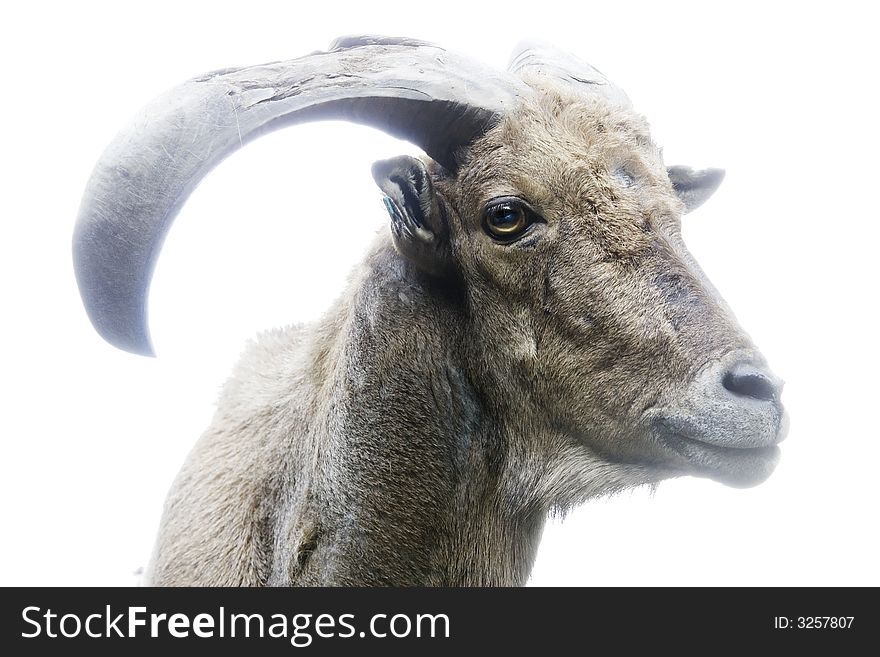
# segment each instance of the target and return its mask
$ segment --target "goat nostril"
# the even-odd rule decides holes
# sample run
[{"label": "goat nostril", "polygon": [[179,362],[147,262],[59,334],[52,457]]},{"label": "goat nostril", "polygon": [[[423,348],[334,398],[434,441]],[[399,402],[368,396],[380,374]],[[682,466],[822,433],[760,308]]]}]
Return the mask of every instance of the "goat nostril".
[{"label": "goat nostril", "polygon": [[723,376],[722,384],[726,389],[734,394],[763,401],[778,401],[780,396],[780,386],[768,375],[751,365],[741,363],[736,365]]}]

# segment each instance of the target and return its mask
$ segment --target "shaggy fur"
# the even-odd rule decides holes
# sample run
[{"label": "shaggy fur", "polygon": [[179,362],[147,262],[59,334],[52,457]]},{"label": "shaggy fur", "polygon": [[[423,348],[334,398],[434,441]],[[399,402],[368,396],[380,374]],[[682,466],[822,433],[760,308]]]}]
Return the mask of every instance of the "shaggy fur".
[{"label": "shaggy fur", "polygon": [[[660,442],[649,421],[651,409],[672,404],[702,370],[732,354],[756,354],[753,346],[685,249],[679,231],[684,204],[676,194],[644,120],[628,109],[532,82],[539,92],[471,146],[454,174],[433,163],[400,159],[375,169],[386,193],[409,204],[399,212],[417,215],[421,238],[398,215],[376,240],[343,295],[317,324],[268,332],[249,348],[222,393],[213,422],[190,454],[169,495],[147,580],[155,585],[521,585],[528,579],[546,516],[599,495],[684,474],[707,474]],[[523,239],[499,245],[485,233],[480,219],[487,202],[502,195],[524,198],[542,218]],[[408,170],[407,181],[388,172]]]}]

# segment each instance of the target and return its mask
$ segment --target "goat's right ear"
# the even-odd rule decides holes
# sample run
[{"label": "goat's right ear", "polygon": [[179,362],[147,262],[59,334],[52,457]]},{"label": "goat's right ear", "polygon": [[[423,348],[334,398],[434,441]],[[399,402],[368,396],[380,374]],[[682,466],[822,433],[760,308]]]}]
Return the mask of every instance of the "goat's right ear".
[{"label": "goat's right ear", "polygon": [[684,166],[677,165],[666,168],[669,178],[678,197],[684,204],[686,213],[691,212],[701,205],[717,190],[724,178],[725,174],[724,169],[712,168],[697,170]]},{"label": "goat's right ear", "polygon": [[372,175],[385,196],[383,200],[391,218],[391,230],[396,249],[404,256],[414,261],[424,270],[433,274],[441,274],[448,266],[448,232],[441,199],[435,191],[428,172],[423,162],[410,156],[399,156],[391,159],[375,162],[372,167]]}]

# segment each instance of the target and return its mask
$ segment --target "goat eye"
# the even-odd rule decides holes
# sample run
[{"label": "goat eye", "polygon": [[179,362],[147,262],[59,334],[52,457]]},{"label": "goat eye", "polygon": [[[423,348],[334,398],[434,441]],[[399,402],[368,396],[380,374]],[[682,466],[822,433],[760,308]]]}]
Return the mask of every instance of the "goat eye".
[{"label": "goat eye", "polygon": [[531,214],[528,209],[518,202],[510,200],[505,200],[488,206],[484,213],[484,228],[489,235],[498,241],[509,241],[521,235],[532,223]]}]

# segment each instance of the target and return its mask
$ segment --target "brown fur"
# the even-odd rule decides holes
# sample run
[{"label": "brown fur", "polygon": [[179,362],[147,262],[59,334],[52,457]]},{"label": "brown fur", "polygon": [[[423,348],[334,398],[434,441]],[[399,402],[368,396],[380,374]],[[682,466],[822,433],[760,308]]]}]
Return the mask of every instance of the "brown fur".
[{"label": "brown fur", "polygon": [[[643,119],[629,110],[553,88],[528,101],[472,145],[454,175],[428,162],[437,203],[428,220],[442,228],[444,268],[424,266],[383,231],[354,275],[347,290],[318,324],[269,332],[249,348],[223,392],[215,418],[190,455],[170,492],[147,581],[161,585],[511,585],[527,581],[546,515],[599,495],[695,471],[659,444],[646,421],[648,409],[672,402],[706,365],[732,353],[754,353],[752,345],[687,252],[679,236],[682,207]],[[479,222],[485,202],[502,195],[522,196],[545,218],[522,242],[501,246],[488,237]]]}]

